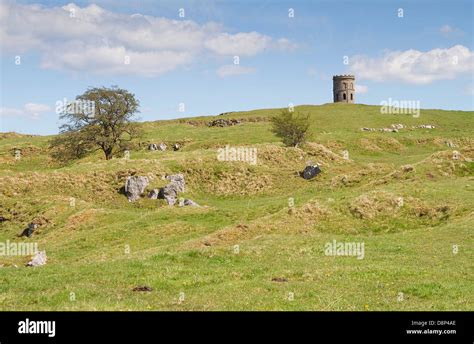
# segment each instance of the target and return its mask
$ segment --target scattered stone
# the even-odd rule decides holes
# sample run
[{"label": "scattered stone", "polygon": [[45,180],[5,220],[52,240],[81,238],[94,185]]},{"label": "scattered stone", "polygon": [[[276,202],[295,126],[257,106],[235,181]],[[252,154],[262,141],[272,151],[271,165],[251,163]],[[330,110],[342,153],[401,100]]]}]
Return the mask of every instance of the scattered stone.
[{"label": "scattered stone", "polygon": [[[168,175],[164,178],[170,181],[170,183],[164,187],[163,187],[158,190],[157,199],[165,199],[169,205],[175,205],[178,199],[178,192],[185,192],[185,179],[183,174],[177,174],[175,175]],[[155,198],[156,190],[152,190],[147,197],[151,198]]]},{"label": "scattered stone", "polygon": [[182,174],[177,174],[175,175],[168,175],[167,174],[166,179],[170,180],[170,182],[176,184],[178,192],[184,192],[185,190],[185,182],[184,175]]},{"label": "scattered stone", "polygon": [[305,167],[305,168],[300,174],[303,178],[307,180],[311,179],[321,173],[320,167],[317,165],[309,165]]},{"label": "scattered stone", "polygon": [[209,122],[208,125],[210,127],[222,127],[233,126],[241,123],[241,121],[236,119],[217,119]]},{"label": "scattered stone", "polygon": [[166,151],[167,147],[168,146],[164,143],[160,143],[157,148],[158,148],[158,150],[162,151]]},{"label": "scattered stone", "polygon": [[38,225],[37,224],[32,222],[33,223],[28,224],[28,227],[25,229],[23,231],[19,236],[20,237],[26,236],[27,237],[31,237],[34,232],[38,227]]},{"label": "scattered stone", "polygon": [[149,182],[147,177],[139,176],[128,176],[125,185],[125,192],[129,201],[129,202],[133,202],[139,199],[140,198]]},{"label": "scattered stone", "polygon": [[5,216],[0,216],[0,222],[3,222],[8,221],[10,220],[4,217]]},{"label": "scattered stone", "polygon": [[404,172],[410,172],[414,170],[414,167],[411,165],[408,164],[406,165],[401,166],[401,170]]},{"label": "scattered stone", "polygon": [[348,160],[349,160],[349,151],[347,150],[343,150],[342,153],[343,159]]},{"label": "scattered stone", "polygon": [[459,151],[455,151],[457,150],[453,151],[452,159],[454,160],[458,160],[460,159],[460,155]]},{"label": "scattered stone", "polygon": [[150,144],[148,147],[149,150],[154,151],[158,150],[158,146],[157,145],[153,143],[154,144]]},{"label": "scattered stone", "polygon": [[276,282],[288,282],[288,279],[283,277],[275,277],[271,279],[273,280],[271,281]]},{"label": "scattered stone", "polygon": [[403,207],[404,203],[404,198],[402,197],[398,197],[396,200],[397,206],[399,207]]},{"label": "scattered stone", "polygon": [[176,143],[174,144],[173,145],[173,149],[174,151],[178,151],[181,147],[180,144]]},{"label": "scattered stone", "polygon": [[158,198],[167,200],[168,205],[173,205],[177,202],[178,194],[178,189],[176,184],[172,183],[171,183],[160,189]]},{"label": "scattered stone", "polygon": [[446,141],[447,146],[451,148],[455,148],[457,146],[451,141]]},{"label": "scattered stone", "polygon": [[148,195],[148,198],[153,199],[158,199],[159,191],[159,189],[154,189],[150,191]]},{"label": "scattered stone", "polygon": [[391,128],[396,129],[403,129],[406,127],[402,124],[391,124]]},{"label": "scattered stone", "polygon": [[189,206],[200,207],[198,206],[200,205],[195,202],[189,199],[185,199],[183,204],[185,205],[183,206]]},{"label": "scattered stone", "polygon": [[371,132],[377,130],[373,128],[369,128],[365,127],[360,129],[362,131],[367,131]]},{"label": "scattered stone", "polygon": [[381,128],[380,131],[383,132],[398,132],[398,129],[390,128]]},{"label": "scattered stone", "polygon": [[431,129],[435,129],[435,126],[433,125],[420,125],[416,128]]},{"label": "scattered stone", "polygon": [[134,288],[133,287],[132,291],[137,292],[150,292],[154,290],[151,287],[147,286],[138,286]]},{"label": "scattered stone", "polygon": [[26,264],[28,266],[34,267],[41,266],[45,265],[47,261],[46,251],[39,251],[41,252],[37,252],[33,257],[31,261]]}]

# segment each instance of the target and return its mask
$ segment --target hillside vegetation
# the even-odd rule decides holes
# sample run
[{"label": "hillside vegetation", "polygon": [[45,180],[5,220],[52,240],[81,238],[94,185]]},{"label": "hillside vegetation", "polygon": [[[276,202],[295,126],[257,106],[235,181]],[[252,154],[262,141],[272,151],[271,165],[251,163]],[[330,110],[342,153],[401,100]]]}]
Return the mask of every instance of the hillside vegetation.
[{"label": "hillside vegetation", "polygon": [[[422,110],[419,119],[408,115],[382,115],[378,106],[343,104],[327,104],[319,106],[299,106],[294,110],[310,115],[311,123],[309,143],[297,148],[284,147],[271,132],[269,118],[282,110],[272,109],[228,113],[218,116],[142,123],[145,135],[127,159],[119,157],[107,161],[98,153],[62,166],[51,160],[48,150],[49,137],[29,136],[12,133],[0,134],[0,215],[7,220],[0,223],[0,241],[35,242],[48,254],[48,265],[34,268],[24,266],[30,257],[0,255],[0,310],[440,310],[470,310],[474,309],[473,246],[474,210],[474,112]],[[186,192],[181,195],[198,203],[201,207],[169,207],[163,201],[144,198],[130,204],[122,191],[126,177],[132,175],[149,176],[148,190],[166,185],[164,175],[182,173],[186,179]],[[218,161],[217,149],[227,146],[257,148],[257,163]],[[325,243],[333,242],[362,242],[365,246],[364,258],[325,255]],[[322,173],[309,181],[298,175],[309,162],[321,165]],[[208,127],[206,123],[215,118],[240,119],[240,124],[227,127]],[[179,151],[148,151],[148,143],[182,144]],[[16,237],[32,221],[39,223],[39,228],[31,238]],[[360,131],[363,127],[386,128],[399,123],[407,127],[396,132]],[[132,291],[136,286],[150,286],[151,292]],[[15,159],[14,149],[21,149],[21,159]],[[416,128],[423,124],[435,125],[434,129]],[[349,151],[349,160],[343,158],[342,150]],[[453,159],[453,150],[459,151],[459,159]]]}]

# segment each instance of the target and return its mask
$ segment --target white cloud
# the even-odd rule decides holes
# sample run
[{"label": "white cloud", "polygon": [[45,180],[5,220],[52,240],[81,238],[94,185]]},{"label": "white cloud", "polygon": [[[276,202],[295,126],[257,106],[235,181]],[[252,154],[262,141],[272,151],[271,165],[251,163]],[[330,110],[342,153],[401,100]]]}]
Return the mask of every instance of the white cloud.
[{"label": "white cloud", "polygon": [[225,65],[220,67],[217,71],[217,75],[222,78],[232,76],[247,74],[254,73],[256,69],[249,67],[243,67],[239,65],[235,65],[234,64],[230,65]]},{"label": "white cloud", "polygon": [[219,34],[215,37],[208,40],[205,44],[206,48],[219,55],[226,55],[233,56],[231,55],[244,56],[252,56],[262,52],[270,46],[271,38],[256,32],[251,32],[249,33],[240,33],[233,35],[226,33]]},{"label": "white cloud", "polygon": [[33,103],[26,103],[22,108],[18,109],[19,108],[14,108],[0,107],[0,117],[21,117],[29,119],[37,119],[40,117],[41,113],[51,111],[51,107],[47,105],[43,104]]},{"label": "white cloud", "polygon": [[355,90],[357,94],[364,94],[368,92],[368,87],[363,85],[357,84],[355,86]]},{"label": "white cloud", "polygon": [[443,25],[440,29],[440,32],[443,36],[448,37],[463,36],[464,34],[464,32],[462,30],[458,29],[446,24],[447,25]]},{"label": "white cloud", "polygon": [[444,25],[440,28],[440,32],[443,33],[449,33],[453,31],[452,27],[449,25]]},{"label": "white cloud", "polygon": [[[242,32],[233,34],[224,32],[221,25],[213,22],[202,24],[189,20],[177,20],[138,14],[129,15],[106,10],[96,5],[91,5],[82,8],[72,3],[62,7],[46,7],[38,5],[24,5],[13,2],[0,2],[0,37],[2,49],[17,54],[22,54],[32,51],[40,53],[42,68],[88,72],[99,74],[125,74],[147,76],[155,76],[190,64],[203,54],[218,56],[224,55],[253,56],[270,49],[289,50],[296,48],[295,44],[284,38],[275,39],[269,36],[256,32]],[[126,65],[125,60],[128,55],[130,63]]]},{"label": "white cloud", "polygon": [[467,48],[461,45],[457,45],[447,49],[435,49],[425,52],[414,50],[387,52],[382,58],[371,58],[359,55],[351,58],[352,63],[351,68],[351,72],[355,74],[357,78],[378,81],[390,81],[394,80],[412,84],[428,84],[437,80],[452,79],[461,74],[474,72],[474,53]]}]

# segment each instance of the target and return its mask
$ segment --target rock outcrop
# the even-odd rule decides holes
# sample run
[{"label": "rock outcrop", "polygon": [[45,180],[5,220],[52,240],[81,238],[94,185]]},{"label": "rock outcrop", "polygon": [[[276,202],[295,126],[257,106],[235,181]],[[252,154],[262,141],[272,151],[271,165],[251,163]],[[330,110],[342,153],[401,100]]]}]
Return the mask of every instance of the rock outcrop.
[{"label": "rock outcrop", "polygon": [[171,183],[176,184],[178,189],[177,188],[178,192],[184,192],[185,190],[185,179],[183,174],[177,174],[173,175],[168,175],[167,174],[166,179],[170,180]]},{"label": "rock outcrop", "polygon": [[170,183],[164,187],[160,189],[158,198],[167,200],[168,205],[172,205],[176,204],[178,197],[178,189],[177,185],[173,183]]},{"label": "rock outcrop", "polygon": [[241,123],[241,121],[236,119],[217,119],[210,121],[208,124],[209,127],[222,127],[233,126]]},{"label": "rock outcrop", "polygon": [[300,174],[304,179],[308,180],[313,178],[319,174],[320,173],[321,173],[320,167],[317,165],[309,165],[305,167],[305,168]]},{"label": "rock outcrop", "polygon": [[148,178],[143,176],[128,176],[125,185],[125,193],[129,201],[129,202],[133,202],[139,199],[140,197],[144,192],[149,182]]},{"label": "rock outcrop", "polygon": [[153,199],[158,199],[159,193],[159,189],[154,189],[150,191],[148,195],[148,198]]},{"label": "rock outcrop", "polygon": [[178,192],[185,192],[185,182],[184,175],[180,174],[170,175],[166,176],[166,179],[170,180],[169,184],[159,190],[158,199],[165,199],[169,205],[175,205],[178,199]]}]

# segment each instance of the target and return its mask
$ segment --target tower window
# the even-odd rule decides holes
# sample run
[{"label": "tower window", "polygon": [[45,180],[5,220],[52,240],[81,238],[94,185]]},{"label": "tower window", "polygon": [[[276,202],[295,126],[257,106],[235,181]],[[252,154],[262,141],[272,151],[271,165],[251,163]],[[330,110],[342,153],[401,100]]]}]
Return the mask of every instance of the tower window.
[{"label": "tower window", "polygon": [[347,89],[347,83],[344,82],[343,85],[344,85],[344,89]]},{"label": "tower window", "polygon": [[343,99],[346,100],[346,95],[347,94],[343,93]]},{"label": "tower window", "polygon": [[351,92],[350,97],[352,101],[353,99],[353,94]]}]

